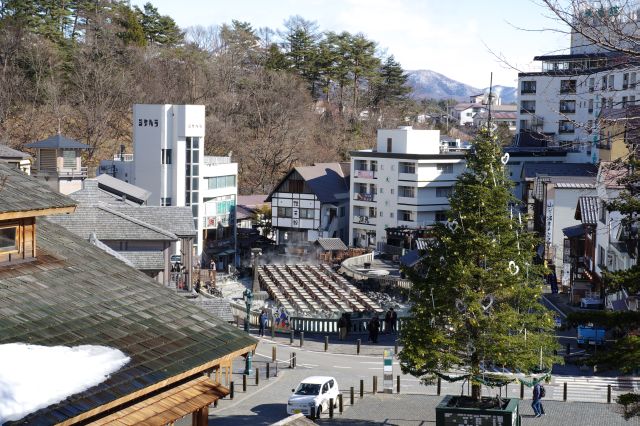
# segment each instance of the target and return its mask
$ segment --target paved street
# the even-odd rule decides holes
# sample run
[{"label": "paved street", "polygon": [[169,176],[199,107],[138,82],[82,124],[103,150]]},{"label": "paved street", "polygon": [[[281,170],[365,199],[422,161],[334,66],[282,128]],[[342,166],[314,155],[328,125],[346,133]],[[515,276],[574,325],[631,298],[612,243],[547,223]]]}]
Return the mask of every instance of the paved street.
[{"label": "paved street", "polygon": [[[394,393],[396,375],[401,375],[401,395],[372,394],[372,376],[378,376],[378,392],[382,389],[382,346],[363,346],[363,355],[343,353],[324,353],[324,342],[306,340],[303,348],[285,344],[275,344],[279,361],[278,376],[274,379],[275,365],[271,362],[270,379],[266,379],[266,363],[271,361],[273,342],[268,339],[262,339],[254,356],[254,366],[260,370],[260,385],[256,387],[254,377],[249,378],[247,393],[242,392],[242,373],[244,365],[239,360],[234,366],[234,378],[236,393],[234,400],[225,399],[219,402],[218,407],[210,409],[210,423],[214,425],[269,424],[286,417],[286,403],[291,391],[302,379],[311,375],[332,375],[336,378],[344,395],[345,411],[341,416],[337,411],[333,420],[324,419],[321,423],[334,424],[427,424],[434,422],[434,407],[442,398],[436,395],[436,386],[424,386],[415,378],[401,374],[398,362],[394,361]],[[638,381],[630,382],[624,379],[581,376],[556,376],[548,387],[545,405],[548,414],[543,420],[530,418],[530,389],[525,387],[525,400],[520,404],[524,420],[523,424],[578,424],[593,425],[640,424],[636,422],[627,422],[619,415],[617,404],[606,404],[606,384],[613,384],[614,398],[617,391],[628,391],[632,385],[638,387]],[[442,382],[442,394],[458,394],[462,391],[467,392],[467,385]],[[519,397],[519,385],[508,386],[508,396]],[[291,352],[296,352],[297,369],[288,369]],[[568,382],[568,402],[562,402],[562,384]],[[353,385],[355,392],[355,406],[349,406],[349,389]],[[359,399],[359,381],[364,380],[365,399]],[[330,345],[330,350],[337,349],[347,353],[348,347]],[[486,388],[482,391],[486,395],[495,395],[499,391]],[[567,416],[580,421],[567,423]],[[598,401],[601,403],[579,403],[585,401]]]}]

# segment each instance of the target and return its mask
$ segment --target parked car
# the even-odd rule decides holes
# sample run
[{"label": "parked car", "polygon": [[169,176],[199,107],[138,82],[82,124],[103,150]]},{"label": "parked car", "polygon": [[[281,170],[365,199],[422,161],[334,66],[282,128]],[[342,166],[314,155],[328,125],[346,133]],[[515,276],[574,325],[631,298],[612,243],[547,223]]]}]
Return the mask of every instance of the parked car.
[{"label": "parked car", "polygon": [[172,265],[181,264],[182,262],[181,255],[177,254],[175,254],[170,256],[170,262]]},{"label": "parked car", "polygon": [[293,394],[289,398],[287,406],[287,415],[301,413],[307,416],[314,414],[316,418],[320,418],[323,412],[327,412],[329,408],[330,399],[333,399],[334,404],[334,408],[337,407],[339,390],[338,384],[335,378],[327,376],[313,376],[305,379],[300,383],[296,389],[292,389]]}]

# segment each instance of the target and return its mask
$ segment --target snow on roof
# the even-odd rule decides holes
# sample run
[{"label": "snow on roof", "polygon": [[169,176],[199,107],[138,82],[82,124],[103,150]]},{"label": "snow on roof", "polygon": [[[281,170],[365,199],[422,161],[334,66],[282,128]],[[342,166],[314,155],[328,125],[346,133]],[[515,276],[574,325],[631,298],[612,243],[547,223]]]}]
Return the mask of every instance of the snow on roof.
[{"label": "snow on roof", "polygon": [[106,380],[112,374],[131,360],[119,350],[103,346],[82,345],[73,347],[61,346],[51,347],[18,343],[0,344],[0,359],[12,361],[0,363],[0,387],[2,394],[0,401],[0,423],[18,420],[30,413],[64,400],[69,396],[86,390]]}]

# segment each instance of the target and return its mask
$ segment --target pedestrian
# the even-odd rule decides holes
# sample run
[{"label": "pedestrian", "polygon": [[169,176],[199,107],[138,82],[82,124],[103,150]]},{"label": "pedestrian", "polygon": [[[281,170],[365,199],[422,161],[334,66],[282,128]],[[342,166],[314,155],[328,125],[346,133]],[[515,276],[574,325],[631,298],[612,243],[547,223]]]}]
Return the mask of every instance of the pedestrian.
[{"label": "pedestrian", "polygon": [[260,315],[259,320],[259,335],[264,337],[265,328],[267,324],[268,317],[266,311],[263,309]]},{"label": "pedestrian", "polygon": [[391,330],[394,332],[398,331],[397,330],[397,313],[394,309],[393,307],[390,308],[391,314]]},{"label": "pedestrian", "polygon": [[345,340],[347,332],[347,322],[345,314],[343,313],[339,319],[337,324],[339,331],[339,340]]},{"label": "pedestrian", "polygon": [[198,278],[195,285],[195,290],[196,294],[198,294],[200,293],[201,285],[200,279]]},{"label": "pedestrian", "polygon": [[369,323],[369,327],[370,339],[374,344],[377,344],[378,340],[378,335],[380,327],[380,322],[378,317],[376,313]]},{"label": "pedestrian", "polygon": [[531,405],[534,412],[535,417],[540,417],[545,414],[541,401],[545,393],[544,387],[540,383],[536,383],[533,388],[532,404]]},{"label": "pedestrian", "polygon": [[390,309],[386,312],[385,316],[384,321],[385,326],[384,333],[390,333],[392,328],[391,311],[391,309]]}]

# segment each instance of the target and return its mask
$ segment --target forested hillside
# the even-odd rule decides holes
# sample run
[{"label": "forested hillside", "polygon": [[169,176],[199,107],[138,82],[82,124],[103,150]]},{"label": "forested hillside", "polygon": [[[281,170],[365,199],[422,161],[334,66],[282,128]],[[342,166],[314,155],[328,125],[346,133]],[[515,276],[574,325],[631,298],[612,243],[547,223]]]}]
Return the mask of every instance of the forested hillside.
[{"label": "forested hillside", "polygon": [[141,9],[118,0],[0,0],[0,142],[20,149],[27,143],[59,131],[92,146],[87,159],[90,165],[113,155],[121,143],[130,146],[132,104],[140,103],[205,104],[207,113],[206,153],[210,155],[233,153],[234,159],[240,163],[240,189],[242,193],[267,192],[286,170],[295,164],[346,159],[348,151],[371,146],[378,127],[395,126],[415,114],[416,104],[407,99],[406,75],[392,56],[380,54],[374,41],[361,34],[324,32],[314,23],[295,16],[287,19],[279,29],[253,28],[250,23],[237,21],[214,27],[179,28],[171,17],[164,15],[149,2]]}]

